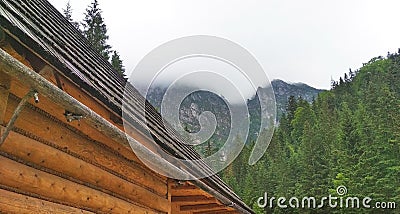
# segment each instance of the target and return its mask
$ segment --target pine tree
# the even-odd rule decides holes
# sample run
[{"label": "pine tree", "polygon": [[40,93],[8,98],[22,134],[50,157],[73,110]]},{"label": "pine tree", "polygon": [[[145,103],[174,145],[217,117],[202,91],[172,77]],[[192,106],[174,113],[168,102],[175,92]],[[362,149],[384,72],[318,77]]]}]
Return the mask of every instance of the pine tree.
[{"label": "pine tree", "polygon": [[72,8],[70,2],[68,1],[66,5],[66,7],[67,8],[63,9],[63,14],[68,21],[72,24],[73,24],[75,28],[79,30],[79,23],[74,21],[72,17]]},{"label": "pine tree", "polygon": [[287,112],[287,117],[289,121],[293,120],[295,112],[298,106],[298,104],[296,98],[294,96],[290,96],[288,99],[286,110]]},{"label": "pine tree", "polygon": [[85,13],[85,17],[82,23],[83,29],[83,34],[88,40],[92,47],[99,53],[107,60],[110,58],[111,46],[106,43],[109,37],[107,34],[107,28],[102,16],[102,12],[100,8],[97,0],[94,0],[87,8]]},{"label": "pine tree", "polygon": [[111,58],[111,63],[114,69],[120,73],[122,75],[124,75],[125,71],[124,64],[123,66],[123,62],[120,57],[120,56],[117,51],[113,51],[113,54]]},{"label": "pine tree", "polygon": [[72,18],[72,10],[69,0],[66,5],[66,7],[67,8],[63,9],[63,13],[66,19],[71,22],[73,21]]}]

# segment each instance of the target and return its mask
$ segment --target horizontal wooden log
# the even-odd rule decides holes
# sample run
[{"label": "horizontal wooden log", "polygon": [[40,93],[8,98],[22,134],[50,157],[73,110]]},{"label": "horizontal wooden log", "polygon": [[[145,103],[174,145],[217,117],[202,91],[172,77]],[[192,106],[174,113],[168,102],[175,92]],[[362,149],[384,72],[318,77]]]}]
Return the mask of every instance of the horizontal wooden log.
[{"label": "horizontal wooden log", "polygon": [[51,214],[55,213],[76,214],[91,214],[92,212],[60,204],[50,202],[36,198],[27,196],[20,194],[1,189],[0,190],[0,213],[26,214]]},{"label": "horizontal wooden log", "polygon": [[2,156],[0,156],[0,184],[6,186],[18,189],[27,192],[36,194],[60,203],[60,202],[89,210],[94,212],[105,213],[139,213],[148,214],[157,212],[137,206],[133,204],[87,187],[47,173],[39,170],[37,170],[9,159]]},{"label": "horizontal wooden log", "polygon": [[[106,192],[115,193],[120,196],[148,207],[165,212],[168,212],[170,204],[165,195],[164,197],[155,194],[141,187],[122,179],[99,168],[67,154],[61,151],[14,132],[11,132],[6,141],[0,148],[0,150],[4,151],[28,162],[31,162],[39,166],[47,168],[83,182],[91,184]],[[62,163],[69,163],[66,165]]]},{"label": "horizontal wooden log", "polygon": [[[114,151],[119,153],[126,158],[134,161],[140,164],[143,168],[147,168],[137,157],[134,153],[131,148],[128,144],[123,144],[120,142],[116,142],[102,133],[85,122],[85,120],[75,121],[67,124],[77,129],[89,137],[94,140],[102,143],[113,149]],[[95,100],[91,97],[89,97],[83,92],[79,92],[76,87],[64,82],[68,82],[62,76],[60,78],[63,84],[63,88],[68,88],[68,92],[77,99],[84,103],[89,104],[95,107],[95,110],[102,113],[99,113],[107,119],[109,114],[111,113],[100,107],[91,102]],[[65,115],[64,117],[65,110],[55,103],[45,97],[41,97],[40,102],[34,105],[37,107],[47,112],[59,120],[66,122]],[[25,85],[20,82],[16,80],[12,80],[10,92],[21,98],[28,90]],[[139,141],[143,143],[150,140],[146,137],[138,132],[130,132],[129,134]],[[155,173],[150,170],[148,171],[162,180],[166,182],[166,178],[157,173]],[[124,130],[122,126],[114,123],[115,126],[122,130]],[[150,143],[146,143],[147,145]]]},{"label": "horizontal wooden log", "polygon": [[[47,117],[35,111],[28,107],[26,107],[16,122],[15,126],[34,134],[39,137],[54,144],[64,151],[73,153],[77,155],[82,159],[89,161],[97,166],[102,166],[124,177],[130,181],[143,186],[150,188],[160,195],[166,196],[167,190],[167,184],[156,177],[136,164],[116,155],[110,151],[75,133],[66,127]],[[13,109],[17,105],[15,100],[10,99],[6,115],[8,119],[11,116]]]}]

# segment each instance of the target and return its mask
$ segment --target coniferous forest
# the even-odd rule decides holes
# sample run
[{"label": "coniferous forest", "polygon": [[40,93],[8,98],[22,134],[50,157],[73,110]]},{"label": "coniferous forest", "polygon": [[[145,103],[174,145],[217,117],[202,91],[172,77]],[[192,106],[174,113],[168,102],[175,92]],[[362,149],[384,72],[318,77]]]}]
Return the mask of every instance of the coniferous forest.
[{"label": "coniferous forest", "polygon": [[346,197],[372,198],[371,207],[377,202],[396,202],[397,207],[400,202],[400,49],[398,53],[374,58],[357,71],[350,71],[337,81],[333,81],[331,90],[320,93],[311,104],[299,98],[290,97],[287,106],[287,113],[280,119],[280,124],[276,129],[271,143],[265,155],[256,165],[250,167],[247,163],[251,145],[247,146],[238,159],[221,174],[226,181],[243,199],[250,206],[259,213],[399,213],[399,209],[383,209],[351,208],[338,208],[332,209],[327,206],[317,209],[280,208],[275,206],[270,209],[269,204],[263,209],[258,206],[257,200],[267,192],[269,197],[314,197],[318,200],[329,195],[338,196],[337,188],[344,185],[347,189]]}]

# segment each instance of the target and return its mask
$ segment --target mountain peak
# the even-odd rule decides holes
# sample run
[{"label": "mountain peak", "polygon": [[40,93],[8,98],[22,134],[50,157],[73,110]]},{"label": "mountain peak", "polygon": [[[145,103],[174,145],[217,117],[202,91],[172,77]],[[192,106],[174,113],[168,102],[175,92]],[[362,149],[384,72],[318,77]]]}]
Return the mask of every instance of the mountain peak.
[{"label": "mountain peak", "polygon": [[288,83],[284,81],[279,79],[274,79],[271,83],[274,90],[276,100],[277,108],[278,115],[280,115],[286,111],[286,107],[287,101],[290,96],[293,96],[297,98],[301,97],[303,99],[309,102],[312,102],[313,98],[314,98],[320,93],[325,90],[323,90],[314,88],[304,83]]}]

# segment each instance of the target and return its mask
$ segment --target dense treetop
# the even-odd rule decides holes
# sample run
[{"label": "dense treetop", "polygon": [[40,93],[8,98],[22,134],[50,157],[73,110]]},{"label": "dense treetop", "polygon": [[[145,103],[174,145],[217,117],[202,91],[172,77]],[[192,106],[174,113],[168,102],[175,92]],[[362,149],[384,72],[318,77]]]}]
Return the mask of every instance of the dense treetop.
[{"label": "dense treetop", "polygon": [[[111,64],[116,71],[123,76],[125,71],[122,59],[117,51],[113,51],[111,45],[108,44],[109,37],[107,33],[107,27],[104,20],[102,16],[102,11],[97,0],[93,0],[93,2],[87,7],[84,18],[82,22],[75,22],[72,18],[72,8],[69,1],[67,4],[65,9],[63,9],[63,13],[66,19],[72,23],[82,34],[88,41],[91,46],[101,55],[107,60],[110,60]],[[111,52],[113,54],[110,56]]]}]

